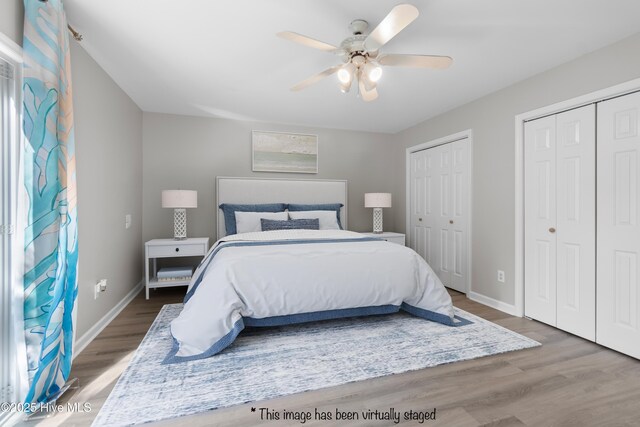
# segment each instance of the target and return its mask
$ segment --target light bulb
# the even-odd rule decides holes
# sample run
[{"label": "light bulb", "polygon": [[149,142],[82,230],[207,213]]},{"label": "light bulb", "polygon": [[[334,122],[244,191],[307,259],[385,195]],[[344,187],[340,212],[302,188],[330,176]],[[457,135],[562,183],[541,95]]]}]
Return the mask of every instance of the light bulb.
[{"label": "light bulb", "polygon": [[341,83],[346,84],[350,82],[351,80],[351,75],[347,69],[343,68],[341,68],[338,72],[338,78]]},{"label": "light bulb", "polygon": [[381,67],[373,65],[369,63],[368,63],[366,67],[367,76],[370,81],[375,83],[376,82],[380,79],[382,75],[382,71]]},{"label": "light bulb", "polygon": [[339,69],[337,74],[338,76],[339,81],[344,85],[348,84],[352,81],[354,72],[355,71],[355,67],[352,63],[348,63],[343,66],[343,67]]},{"label": "light bulb", "polygon": [[382,71],[381,67],[375,66],[369,73],[369,79],[374,82],[376,82],[380,79],[382,75]]}]

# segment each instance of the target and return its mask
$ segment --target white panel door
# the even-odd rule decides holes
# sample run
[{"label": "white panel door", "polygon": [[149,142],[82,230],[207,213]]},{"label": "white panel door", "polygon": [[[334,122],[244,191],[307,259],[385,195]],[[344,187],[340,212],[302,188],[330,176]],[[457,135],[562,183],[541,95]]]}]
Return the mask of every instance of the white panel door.
[{"label": "white panel door", "polygon": [[525,123],[525,142],[524,146],[525,156],[525,193],[524,198],[525,206],[525,316],[556,326],[556,159],[556,116],[550,116]]},{"label": "white panel door", "polygon": [[411,211],[409,228],[410,238],[410,247],[420,255],[431,265],[433,261],[431,248],[432,246],[432,229],[430,225],[432,222],[433,208],[432,204],[433,198],[433,188],[434,182],[432,170],[433,155],[430,150],[425,150],[416,152],[410,154],[410,181],[411,185],[410,194],[411,199],[410,204]]},{"label": "white panel door", "polygon": [[428,262],[445,286],[466,293],[468,276],[469,163],[469,142],[467,138],[461,140],[412,153],[410,157],[410,181],[411,185],[410,246]]},{"label": "white panel door", "polygon": [[451,144],[446,144],[427,150],[433,152],[434,160],[432,168],[435,179],[434,193],[435,205],[434,203],[435,210],[434,215],[430,219],[433,232],[433,261],[430,265],[446,287],[452,287],[451,276],[452,264],[453,264],[449,222],[452,217],[452,149]]},{"label": "white panel door", "polygon": [[596,247],[595,200],[596,180],[595,105],[592,104],[556,115],[556,147],[557,209],[556,214],[557,294],[557,327],[592,341],[595,340]]},{"label": "white panel door", "polygon": [[640,359],[640,294],[639,290],[640,240],[640,226],[638,214],[638,202],[640,187],[640,174],[638,170],[640,151],[640,92],[603,102],[598,105],[597,186],[598,195],[597,210],[597,323],[596,338],[597,342]]},{"label": "white panel door", "polygon": [[467,292],[466,288],[468,260],[468,230],[469,208],[468,204],[469,196],[469,172],[470,152],[468,138],[453,142],[451,146],[451,215],[449,219],[449,232],[451,253],[450,272],[450,287],[461,292]]}]

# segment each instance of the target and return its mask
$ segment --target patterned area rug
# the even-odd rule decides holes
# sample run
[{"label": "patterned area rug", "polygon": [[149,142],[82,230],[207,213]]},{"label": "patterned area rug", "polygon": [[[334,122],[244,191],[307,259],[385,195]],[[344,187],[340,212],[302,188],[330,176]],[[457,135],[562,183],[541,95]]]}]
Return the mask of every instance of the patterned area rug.
[{"label": "patterned area rug", "polygon": [[273,328],[245,329],[231,346],[221,353],[206,359],[167,365],[160,364],[173,345],[168,325],[180,312],[182,303],[164,306],[93,423],[94,426],[127,426],[198,413],[215,409],[358,381],[538,346],[538,342],[456,308],[456,314],[473,322],[465,326],[450,327],[402,313],[379,316],[352,318]]}]

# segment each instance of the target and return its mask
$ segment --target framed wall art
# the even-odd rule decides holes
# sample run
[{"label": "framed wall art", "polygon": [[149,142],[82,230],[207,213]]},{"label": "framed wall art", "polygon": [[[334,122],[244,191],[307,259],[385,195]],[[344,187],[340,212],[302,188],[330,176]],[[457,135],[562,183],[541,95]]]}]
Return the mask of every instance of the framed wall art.
[{"label": "framed wall art", "polygon": [[252,171],[258,172],[314,173],[318,173],[318,139],[317,135],[256,131],[252,131]]}]

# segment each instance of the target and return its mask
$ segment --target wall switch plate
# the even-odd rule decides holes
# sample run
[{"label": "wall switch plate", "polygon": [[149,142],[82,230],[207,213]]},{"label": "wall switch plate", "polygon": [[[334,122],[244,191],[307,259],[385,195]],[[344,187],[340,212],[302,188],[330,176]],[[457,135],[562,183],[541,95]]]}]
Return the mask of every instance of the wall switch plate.
[{"label": "wall switch plate", "polygon": [[107,279],[102,279],[95,284],[94,289],[94,299],[97,299],[99,294],[106,291],[107,287]]},{"label": "wall switch plate", "polygon": [[132,219],[131,214],[126,214],[125,217],[125,228],[128,229],[132,226],[131,225]]},{"label": "wall switch plate", "polygon": [[505,283],[505,272],[501,270],[498,270],[497,273],[497,278],[498,282]]}]

